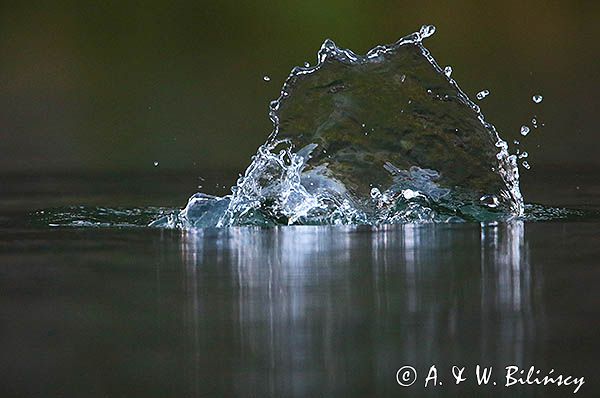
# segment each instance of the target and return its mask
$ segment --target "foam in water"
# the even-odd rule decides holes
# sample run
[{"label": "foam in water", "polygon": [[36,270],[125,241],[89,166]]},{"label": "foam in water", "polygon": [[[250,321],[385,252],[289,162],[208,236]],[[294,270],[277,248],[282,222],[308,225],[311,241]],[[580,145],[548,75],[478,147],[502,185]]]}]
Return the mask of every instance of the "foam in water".
[{"label": "foam in water", "polygon": [[279,98],[271,103],[270,115],[274,128],[266,143],[259,148],[251,163],[227,197],[217,197],[201,193],[193,195],[184,209],[178,214],[156,220],[152,226],[191,228],[248,225],[266,226],[302,224],[379,224],[413,222],[435,222],[503,220],[522,215],[523,207],[516,156],[508,154],[508,146],[451,77],[451,68],[441,69],[422,43],[423,39],[432,35],[436,28],[428,25],[391,45],[375,47],[363,56],[338,48],[332,40],[326,40],[319,51],[317,65],[294,68],[284,84]]}]

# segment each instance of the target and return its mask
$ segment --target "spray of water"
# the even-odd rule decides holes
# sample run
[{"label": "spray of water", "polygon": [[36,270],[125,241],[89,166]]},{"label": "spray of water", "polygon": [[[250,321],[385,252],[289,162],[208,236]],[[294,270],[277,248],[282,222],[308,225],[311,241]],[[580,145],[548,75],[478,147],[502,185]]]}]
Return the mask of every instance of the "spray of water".
[{"label": "spray of water", "polygon": [[284,84],[279,98],[271,103],[269,112],[274,128],[228,196],[217,197],[199,193],[191,197],[186,207],[178,214],[157,220],[151,225],[167,227],[224,227],[238,225],[348,224],[377,224],[411,222],[437,222],[502,220],[522,215],[524,207],[520,190],[516,155],[509,154],[507,144],[452,78],[450,68],[441,68],[423,45],[423,40],[435,33],[435,27],[428,25],[390,45],[374,47],[364,57],[340,48],[331,40],[326,40],[319,51],[317,64],[294,68]]}]

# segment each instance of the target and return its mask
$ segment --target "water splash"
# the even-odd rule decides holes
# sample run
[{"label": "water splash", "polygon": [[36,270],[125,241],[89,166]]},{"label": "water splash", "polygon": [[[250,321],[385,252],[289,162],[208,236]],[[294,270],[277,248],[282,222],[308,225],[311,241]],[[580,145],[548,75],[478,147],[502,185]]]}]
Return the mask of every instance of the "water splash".
[{"label": "water splash", "polygon": [[471,101],[450,76],[451,71],[440,67],[421,42],[435,32],[435,27],[428,25],[390,45],[375,47],[363,56],[338,47],[329,39],[319,49],[317,65],[294,68],[284,84],[279,98],[271,103],[270,115],[274,128],[266,143],[259,148],[250,165],[232,189],[231,195],[219,197],[199,193],[194,195],[178,216],[165,217],[154,222],[154,226],[191,228],[200,227],[246,225],[341,224],[377,224],[411,222],[437,222],[502,220],[523,215],[523,207],[516,156],[508,154],[508,144],[500,138],[493,125],[486,122],[478,106]]},{"label": "water splash", "polygon": [[[485,223],[516,219],[530,221],[600,219],[599,210],[576,210],[523,203],[519,187],[518,159],[528,169],[527,152],[509,154],[507,143],[500,138],[493,125],[486,122],[477,105],[470,100],[451,77],[451,67],[440,68],[421,41],[435,32],[434,26],[424,26],[420,31],[405,37],[392,45],[375,47],[363,57],[339,48],[330,40],[326,40],[319,51],[316,66],[295,67],[284,84],[279,98],[271,103],[270,115],[274,128],[266,143],[259,148],[250,165],[231,190],[231,194],[222,197],[199,193],[192,196],[183,210],[157,207],[119,208],[77,206],[40,210],[29,214],[27,222],[37,226],[88,228],[93,227],[127,228],[148,226],[185,229],[236,226],[254,226],[348,224],[380,225],[394,223],[464,222],[473,221]],[[18,221],[4,217],[5,225],[20,225]]]}]

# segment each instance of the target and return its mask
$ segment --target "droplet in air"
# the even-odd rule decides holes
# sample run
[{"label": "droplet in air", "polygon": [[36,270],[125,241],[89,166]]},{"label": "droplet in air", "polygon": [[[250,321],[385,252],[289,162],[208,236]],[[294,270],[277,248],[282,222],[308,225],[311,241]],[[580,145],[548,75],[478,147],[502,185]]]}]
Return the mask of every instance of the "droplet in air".
[{"label": "droplet in air", "polygon": [[539,127],[537,125],[537,119],[535,118],[532,119],[532,124],[534,128],[535,128]]},{"label": "droplet in air", "polygon": [[153,163],[154,167],[156,167],[160,164],[159,163],[158,161],[154,161]]},{"label": "droplet in air", "polygon": [[518,155],[519,159],[527,158],[528,156],[528,152],[525,151],[520,154],[519,153],[519,157]]},{"label": "droplet in air", "polygon": [[523,161],[522,164],[522,165],[524,168],[529,170],[531,167],[527,161]]},{"label": "droplet in air", "polygon": [[304,62],[304,67],[309,68],[307,67],[311,67],[310,66],[309,62]]},{"label": "droplet in air", "polygon": [[375,187],[371,189],[370,194],[371,198],[376,199],[380,197],[381,195],[381,193],[379,189]]},{"label": "droplet in air", "polygon": [[521,143],[517,140],[515,140],[512,142],[516,145],[519,145]]},{"label": "droplet in air", "polygon": [[532,99],[534,103],[541,103],[543,99],[543,96],[538,94],[532,96]]},{"label": "droplet in air", "polygon": [[448,77],[450,77],[452,73],[453,70],[451,66],[446,66],[444,69],[444,74]]},{"label": "droplet in air", "polygon": [[434,34],[436,29],[435,26],[431,25],[423,25],[421,28],[419,34],[420,32],[421,39],[423,39],[431,36]]},{"label": "droplet in air", "polygon": [[530,132],[530,128],[528,126],[522,125],[520,129],[520,134],[524,136],[525,136]]},{"label": "droplet in air", "polygon": [[490,91],[486,89],[481,91],[476,94],[476,98],[479,100],[481,100],[488,96],[490,93]]},{"label": "droplet in air", "polygon": [[264,77],[263,75],[263,80],[266,82],[268,82],[272,79],[267,75],[265,75]]}]

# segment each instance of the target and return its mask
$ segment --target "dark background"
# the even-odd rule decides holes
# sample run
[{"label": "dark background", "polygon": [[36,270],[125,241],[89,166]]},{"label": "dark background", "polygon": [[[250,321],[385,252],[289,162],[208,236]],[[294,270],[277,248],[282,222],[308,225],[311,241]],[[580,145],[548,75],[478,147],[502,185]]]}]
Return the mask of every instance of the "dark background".
[{"label": "dark background", "polygon": [[[403,365],[488,364],[531,366],[587,378],[578,396],[597,396],[599,279],[598,212],[600,192],[597,128],[598,124],[600,2],[500,1],[457,2],[301,1],[239,1],[201,3],[99,1],[9,2],[0,2],[0,396],[102,396],[293,396],[397,396],[403,394],[437,394],[417,386],[403,391],[393,381],[394,370]],[[507,141],[520,137],[518,129],[535,115],[546,125],[521,140],[533,167],[523,171],[525,199],[551,205],[586,206],[597,212],[573,222],[427,225],[408,224],[381,228],[250,228],[189,231],[127,228],[49,228],[50,223],[115,221],[151,205],[181,206],[201,182],[205,192],[224,193],[271,130],[267,109],[293,65],[311,61],[326,36],[362,54],[377,43],[390,43],[430,22],[438,32],[425,43],[441,65],[453,65],[455,78],[470,96],[487,87],[493,93],[479,104]],[[567,387],[496,389],[504,396],[566,396]],[[493,392],[470,385],[457,390],[444,385],[439,394],[476,396]],[[530,100],[535,92],[545,96],[537,106]]]},{"label": "dark background", "polygon": [[[454,67],[453,76],[470,96],[487,87],[492,94],[480,103],[483,112],[509,142],[519,137],[518,129],[535,115],[546,126],[533,131],[520,145],[530,153],[528,179],[561,168],[587,174],[599,166],[597,131],[598,122],[600,3],[572,1],[463,1],[459,2],[277,1],[246,1],[190,2],[150,1],[56,2],[1,2],[0,17],[0,167],[3,172],[26,174],[110,172],[145,173],[183,172],[200,175],[207,170],[231,171],[233,177],[243,170],[272,127],[267,117],[268,101],[277,97],[282,83],[293,66],[316,60],[316,52],[326,37],[361,54],[379,43],[390,43],[426,24],[435,24],[438,32],[425,43],[440,64]],[[530,100],[534,93],[541,93],[545,100],[537,106]],[[273,78],[269,83],[262,80],[264,74]]]}]

